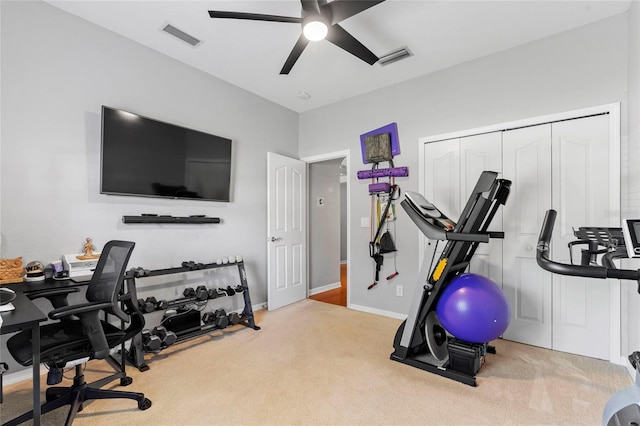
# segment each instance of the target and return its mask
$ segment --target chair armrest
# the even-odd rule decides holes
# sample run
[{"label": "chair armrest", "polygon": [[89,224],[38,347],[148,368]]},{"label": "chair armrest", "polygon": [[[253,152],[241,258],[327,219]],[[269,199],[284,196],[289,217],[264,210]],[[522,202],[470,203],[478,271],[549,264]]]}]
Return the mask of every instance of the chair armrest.
[{"label": "chair armrest", "polygon": [[88,313],[95,312],[111,307],[111,303],[107,302],[96,303],[92,302],[87,302],[89,303],[84,303],[73,305],[61,307],[53,310],[48,313],[48,318],[55,320],[59,320],[72,315],[81,316]]},{"label": "chair armrest", "polygon": [[71,293],[78,292],[81,290],[76,287],[67,287],[65,288],[59,288],[40,290],[30,292],[26,293],[27,297],[31,300],[44,297],[49,298],[47,297],[62,295],[67,295]]},{"label": "chair armrest", "polygon": [[68,294],[78,292],[81,290],[76,287],[65,287],[63,288],[59,288],[40,290],[34,291],[27,294],[27,297],[32,300],[40,298],[47,298],[51,304],[54,309],[60,308],[68,305],[68,301],[67,298]]}]

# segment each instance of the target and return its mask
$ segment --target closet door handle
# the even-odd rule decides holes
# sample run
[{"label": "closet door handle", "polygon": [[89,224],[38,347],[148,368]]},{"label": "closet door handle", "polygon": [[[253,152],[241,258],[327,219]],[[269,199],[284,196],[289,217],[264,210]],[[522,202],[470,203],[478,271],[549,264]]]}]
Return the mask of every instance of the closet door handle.
[{"label": "closet door handle", "polygon": [[270,240],[272,242],[276,242],[282,240],[282,238],[278,237],[270,237],[269,241]]}]

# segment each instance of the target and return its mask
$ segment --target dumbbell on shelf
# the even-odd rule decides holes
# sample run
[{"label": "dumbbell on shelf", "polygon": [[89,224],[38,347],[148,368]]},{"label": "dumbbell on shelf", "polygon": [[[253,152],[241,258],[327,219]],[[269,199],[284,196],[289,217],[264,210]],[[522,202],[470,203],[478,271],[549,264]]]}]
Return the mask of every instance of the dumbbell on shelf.
[{"label": "dumbbell on shelf", "polygon": [[144,299],[138,299],[138,305],[140,309],[143,313],[149,313],[155,310],[163,310],[167,309],[169,305],[166,300],[162,300],[158,301],[155,297],[151,296]]},{"label": "dumbbell on shelf", "polygon": [[164,300],[160,300],[155,303],[155,309],[158,310],[166,310],[169,306],[169,305],[168,301]]},{"label": "dumbbell on shelf", "polygon": [[183,261],[181,265],[191,270],[197,270],[205,268],[203,263],[197,263],[193,261]]},{"label": "dumbbell on shelf", "polygon": [[228,314],[229,325],[236,325],[240,323],[242,319],[240,315],[237,313],[236,312]]},{"label": "dumbbell on shelf", "polygon": [[155,309],[154,303],[149,300],[151,298],[143,299],[139,298],[141,299],[138,299],[138,306],[140,310],[144,313],[149,313],[154,311]]},{"label": "dumbbell on shelf", "polygon": [[142,268],[143,267],[134,267],[136,268],[131,268],[129,272],[132,273],[135,278],[145,277],[146,276],[150,275],[150,270]]},{"label": "dumbbell on shelf", "polygon": [[160,337],[154,334],[152,334],[150,330],[144,329],[141,333],[142,337],[142,341],[143,349],[148,352],[152,352],[157,351],[162,347],[162,341]]},{"label": "dumbbell on shelf", "polygon": [[229,317],[224,309],[221,308],[214,311],[208,311],[203,314],[202,320],[205,325],[215,325],[217,328],[222,329],[226,328],[229,324]]},{"label": "dumbbell on shelf", "polygon": [[236,256],[231,256],[219,258],[216,259],[215,263],[218,265],[222,265],[238,263],[242,261],[242,257],[238,255]]},{"label": "dumbbell on shelf", "polygon": [[177,339],[177,335],[172,331],[167,330],[165,326],[160,325],[160,326],[155,326],[151,333],[156,336],[161,340],[162,346],[166,347],[171,345],[175,343]]},{"label": "dumbbell on shelf", "polygon": [[194,289],[190,287],[185,288],[183,292],[183,296],[187,298],[195,298],[201,301],[209,299],[209,292],[205,286],[201,285]]}]

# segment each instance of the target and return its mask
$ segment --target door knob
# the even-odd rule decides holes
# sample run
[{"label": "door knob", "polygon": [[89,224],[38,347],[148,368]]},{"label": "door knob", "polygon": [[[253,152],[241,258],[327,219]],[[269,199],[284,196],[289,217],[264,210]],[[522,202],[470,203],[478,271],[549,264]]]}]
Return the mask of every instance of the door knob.
[{"label": "door knob", "polygon": [[277,237],[271,237],[270,240],[272,242],[280,241],[283,238]]}]

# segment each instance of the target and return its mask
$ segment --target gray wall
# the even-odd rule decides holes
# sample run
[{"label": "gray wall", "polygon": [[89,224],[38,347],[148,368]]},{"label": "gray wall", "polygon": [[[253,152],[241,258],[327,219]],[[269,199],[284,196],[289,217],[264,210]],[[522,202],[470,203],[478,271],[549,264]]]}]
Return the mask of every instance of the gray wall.
[{"label": "gray wall", "polygon": [[[628,128],[626,145],[627,155],[623,156],[622,169],[623,176],[627,177],[627,201],[623,204],[622,217],[640,218],[640,170],[638,166],[640,162],[640,2],[633,1],[629,12],[628,81]],[[623,324],[623,336],[629,336],[622,339],[622,353],[627,354],[640,348],[640,297],[638,296],[636,284],[628,282],[624,284],[622,296],[623,302],[623,318],[629,318]],[[631,267],[638,268],[638,262],[634,261]]]},{"label": "gray wall", "polygon": [[[157,268],[179,265],[184,259],[206,261],[230,254],[241,254],[246,258],[253,303],[266,302],[265,197],[266,151],[303,157],[351,149],[350,180],[352,198],[350,271],[351,304],[400,315],[407,312],[419,265],[416,228],[401,215],[397,224],[398,284],[405,284],[405,297],[395,297],[395,286],[378,286],[369,292],[372,266],[368,253],[369,230],[360,227],[360,218],[369,216],[368,182],[356,180],[355,171],[366,168],[359,160],[359,134],[396,120],[399,126],[402,151],[395,164],[410,167],[411,177],[396,179],[402,190],[418,190],[418,138],[427,136],[608,103],[622,102],[623,212],[640,217],[640,109],[639,66],[640,6],[634,1],[629,14],[622,15],[299,115],[294,113],[41,2],[4,2],[0,2],[0,257],[25,256],[25,260],[51,261],[64,253],[78,252],[85,237],[91,236],[98,247],[111,238],[130,239],[138,242],[130,265]],[[233,198],[231,204],[157,200],[99,195],[100,107],[102,103],[229,138],[234,140]],[[120,217],[145,212],[178,215],[203,214],[222,217],[223,224],[201,226],[123,225]],[[627,321],[623,328],[630,348],[640,347],[637,294],[631,286],[625,288]],[[381,275],[389,274],[390,262]]]},{"label": "gray wall", "polygon": [[[311,290],[325,286],[340,283],[340,213],[341,209],[340,188],[340,165],[343,159],[335,159],[310,164],[308,169],[309,191],[309,239],[308,243],[309,251],[309,286]],[[323,205],[318,205],[318,198],[323,198]]]},{"label": "gray wall", "polygon": [[[178,266],[185,260],[210,262],[219,257],[240,254],[246,261],[253,304],[266,303],[266,195],[264,189],[267,150],[294,157],[298,154],[298,114],[279,106],[42,2],[1,2],[2,82],[1,88],[2,158],[0,179],[2,180],[1,257],[24,256],[26,262],[34,260],[49,262],[66,253],[78,253],[86,237],[91,237],[98,250],[110,239],[134,240],[137,244],[129,265],[154,269]],[[167,200],[99,195],[100,145],[100,109],[103,104],[228,138],[233,140],[232,197],[231,203]],[[179,216],[202,214],[223,218],[220,225],[124,225],[121,217],[149,212]]]},{"label": "gray wall", "polygon": [[[359,134],[395,121],[398,125],[402,153],[394,159],[395,166],[409,166],[410,177],[395,180],[403,191],[418,190],[418,138],[608,103],[622,102],[622,113],[626,116],[628,17],[624,14],[483,58],[312,111],[300,114],[300,156],[305,157],[347,149],[351,151],[350,177],[351,193],[351,250],[349,254],[351,305],[388,313],[407,314],[418,271],[418,230],[401,212],[397,225],[396,244],[398,250],[397,263],[400,274],[393,282],[405,285],[404,297],[395,297],[395,286],[380,285],[368,291],[372,262],[368,255],[368,229],[360,227],[360,218],[369,216],[368,182],[356,180],[356,171],[367,168],[360,162]],[[391,273],[392,261],[383,266],[382,277]]]}]

